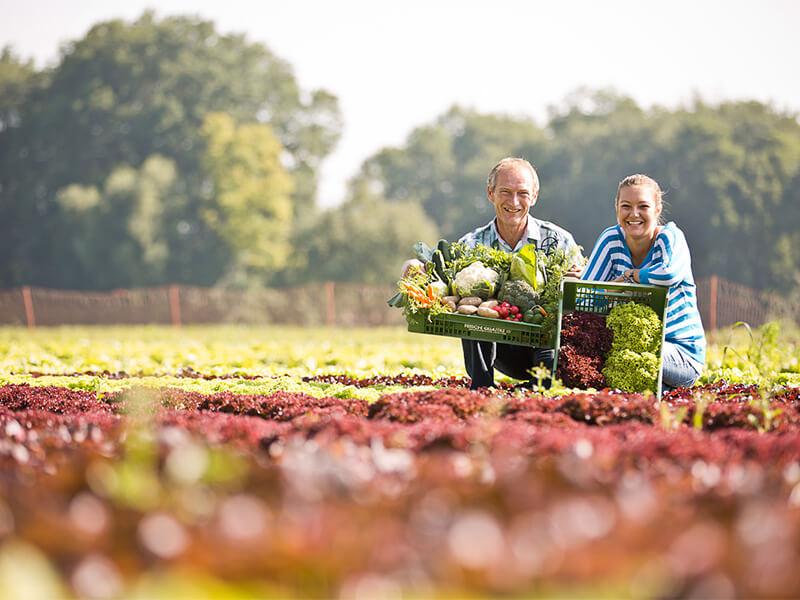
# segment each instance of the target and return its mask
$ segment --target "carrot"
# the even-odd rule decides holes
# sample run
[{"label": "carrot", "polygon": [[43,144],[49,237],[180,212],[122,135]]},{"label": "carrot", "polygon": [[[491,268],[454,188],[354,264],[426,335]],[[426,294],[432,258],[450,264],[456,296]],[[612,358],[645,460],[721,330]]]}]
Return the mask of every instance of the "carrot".
[{"label": "carrot", "polygon": [[404,293],[405,293],[422,307],[430,307],[433,303],[433,298],[418,286],[401,281],[399,286]]}]

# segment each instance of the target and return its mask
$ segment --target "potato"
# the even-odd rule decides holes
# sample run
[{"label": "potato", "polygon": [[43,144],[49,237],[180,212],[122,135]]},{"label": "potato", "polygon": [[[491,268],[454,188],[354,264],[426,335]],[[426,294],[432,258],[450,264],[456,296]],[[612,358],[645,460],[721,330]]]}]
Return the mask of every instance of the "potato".
[{"label": "potato", "polygon": [[445,303],[450,302],[457,306],[461,297],[453,295],[451,296],[444,296],[442,299]]},{"label": "potato", "polygon": [[486,317],[491,318],[499,318],[499,313],[492,308],[481,306],[477,308],[477,312],[478,316]]},{"label": "potato", "polygon": [[458,306],[457,311],[458,313],[468,315],[473,315],[478,312],[478,307],[473,305],[466,304]]},{"label": "potato", "polygon": [[457,308],[457,307],[456,303],[451,300],[449,300],[443,299],[443,304],[447,307],[450,312],[456,312]]},{"label": "potato", "polygon": [[464,297],[459,301],[458,305],[460,306],[469,305],[477,307],[484,301],[479,297]]},{"label": "potato", "polygon": [[479,305],[479,308],[485,308],[494,309],[500,303],[495,299],[490,299],[486,301]]}]

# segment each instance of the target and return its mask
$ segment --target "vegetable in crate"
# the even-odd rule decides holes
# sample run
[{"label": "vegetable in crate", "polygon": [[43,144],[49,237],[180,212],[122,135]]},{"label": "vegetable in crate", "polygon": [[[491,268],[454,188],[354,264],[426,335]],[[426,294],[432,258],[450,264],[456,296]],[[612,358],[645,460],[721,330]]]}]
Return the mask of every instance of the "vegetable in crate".
[{"label": "vegetable in crate", "polygon": [[[540,251],[539,261],[545,261],[547,276],[546,281],[540,293],[540,303],[545,312],[544,320],[542,324],[545,335],[550,338],[554,337],[559,306],[561,281],[566,273],[574,263],[575,252],[566,252],[559,248],[557,248],[547,255]],[[577,249],[578,257],[581,252]]]},{"label": "vegetable in crate", "polygon": [[505,281],[498,295],[498,299],[509,303],[518,307],[523,313],[536,306],[539,299],[539,296],[531,285],[524,280],[512,280]]},{"label": "vegetable in crate", "polygon": [[627,392],[642,392],[647,390],[654,391],[656,386],[659,368],[659,358],[653,352],[636,352],[629,349],[613,350],[606,358],[603,372],[609,386]]},{"label": "vegetable in crate", "polygon": [[527,311],[524,312],[523,317],[524,322],[536,325],[542,325],[545,319],[546,313],[542,307],[537,305]]},{"label": "vegetable in crate", "polygon": [[472,296],[479,297],[485,300],[493,296],[495,292],[500,276],[498,272],[484,266],[482,262],[478,261],[471,264],[457,273],[453,281],[454,292],[458,295],[464,297]]},{"label": "vegetable in crate", "polygon": [[[447,289],[446,285],[427,272],[415,268],[409,270],[407,274],[398,281],[398,293],[404,301],[396,305],[402,306],[407,319],[422,313],[429,319],[439,314],[451,312],[452,308],[444,299]],[[394,301],[394,296],[390,301]]]},{"label": "vegetable in crate", "polygon": [[560,347],[558,360],[557,377],[567,387],[585,389],[591,388],[602,389],[607,385],[601,370],[603,366],[603,358],[599,356],[592,356],[579,353],[574,347],[568,345]]},{"label": "vegetable in crate", "polygon": [[511,258],[510,273],[511,279],[525,281],[536,291],[541,290],[547,279],[547,256],[543,253],[538,253],[534,244],[527,244],[515,255]]},{"label": "vegetable in crate", "polygon": [[644,304],[631,302],[614,307],[609,314],[605,324],[613,331],[613,340],[612,349],[627,349],[637,352],[658,352],[661,343],[662,323],[658,316],[652,308]]},{"label": "vegetable in crate", "polygon": [[599,389],[606,386],[606,381],[601,371],[605,356],[612,346],[612,333],[606,326],[606,317],[596,314],[577,311],[565,315],[562,320],[561,339],[557,375],[566,387],[591,388]]},{"label": "vegetable in crate", "polygon": [[659,360],[657,354],[660,350],[662,325],[658,316],[652,308],[643,304],[627,303],[613,308],[607,317],[606,324],[614,333],[611,351],[606,357],[603,373],[609,386],[628,392],[655,391],[659,370]]}]

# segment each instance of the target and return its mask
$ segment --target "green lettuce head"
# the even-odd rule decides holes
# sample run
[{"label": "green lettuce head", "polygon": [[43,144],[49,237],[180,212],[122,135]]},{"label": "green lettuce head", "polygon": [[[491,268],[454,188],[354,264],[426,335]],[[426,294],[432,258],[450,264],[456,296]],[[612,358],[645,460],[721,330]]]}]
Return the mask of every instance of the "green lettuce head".
[{"label": "green lettuce head", "polygon": [[636,352],[646,352],[657,353],[661,345],[662,333],[662,323],[655,311],[647,305],[631,302],[614,307],[610,312],[607,318],[606,324],[613,332],[612,350],[627,349]]},{"label": "green lettuce head", "polygon": [[627,392],[643,392],[647,390],[655,391],[659,370],[659,359],[653,352],[636,352],[629,349],[617,350],[612,350],[606,358],[602,372],[606,379],[608,386]]}]

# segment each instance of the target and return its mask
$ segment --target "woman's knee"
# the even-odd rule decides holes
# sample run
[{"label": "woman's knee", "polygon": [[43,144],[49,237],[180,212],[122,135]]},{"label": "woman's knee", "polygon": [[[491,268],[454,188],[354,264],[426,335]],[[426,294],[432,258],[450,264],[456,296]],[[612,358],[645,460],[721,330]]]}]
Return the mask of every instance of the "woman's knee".
[{"label": "woman's knee", "polygon": [[692,386],[699,378],[701,373],[695,365],[673,344],[665,343],[662,352],[662,385],[669,388],[686,387]]}]

